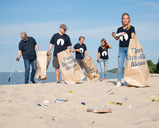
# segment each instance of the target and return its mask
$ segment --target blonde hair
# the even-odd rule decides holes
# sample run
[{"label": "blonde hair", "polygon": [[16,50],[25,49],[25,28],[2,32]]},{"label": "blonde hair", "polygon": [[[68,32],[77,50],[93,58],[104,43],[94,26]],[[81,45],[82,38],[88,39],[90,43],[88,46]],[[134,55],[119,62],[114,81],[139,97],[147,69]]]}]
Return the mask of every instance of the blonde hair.
[{"label": "blonde hair", "polygon": [[[128,13],[124,13],[122,16],[122,20],[125,14],[126,15],[129,17],[129,21],[127,29],[128,31],[131,27],[130,22],[130,17]],[[122,23],[123,25],[123,20]]]}]

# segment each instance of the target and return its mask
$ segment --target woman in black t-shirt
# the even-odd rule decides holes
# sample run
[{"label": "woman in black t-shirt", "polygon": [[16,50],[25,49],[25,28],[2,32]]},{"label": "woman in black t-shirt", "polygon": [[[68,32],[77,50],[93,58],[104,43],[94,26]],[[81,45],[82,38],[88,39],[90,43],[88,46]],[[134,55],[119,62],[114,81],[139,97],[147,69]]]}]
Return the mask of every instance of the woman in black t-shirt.
[{"label": "woman in black t-shirt", "polygon": [[129,14],[125,13],[122,16],[122,24],[123,26],[119,28],[118,27],[117,33],[116,35],[113,31],[112,35],[117,41],[119,38],[119,46],[118,61],[118,81],[116,86],[119,87],[121,86],[122,71],[123,65],[124,67],[124,62],[127,56],[128,48],[130,39],[135,38],[135,29],[134,27],[130,25],[130,18]]},{"label": "woman in black t-shirt", "polygon": [[98,56],[97,61],[100,65],[101,71],[101,75],[100,76],[101,80],[105,80],[106,72],[109,62],[108,61],[109,58],[108,53],[108,48],[112,48],[110,44],[109,44],[107,40],[103,39],[101,41],[101,45],[98,49]]}]

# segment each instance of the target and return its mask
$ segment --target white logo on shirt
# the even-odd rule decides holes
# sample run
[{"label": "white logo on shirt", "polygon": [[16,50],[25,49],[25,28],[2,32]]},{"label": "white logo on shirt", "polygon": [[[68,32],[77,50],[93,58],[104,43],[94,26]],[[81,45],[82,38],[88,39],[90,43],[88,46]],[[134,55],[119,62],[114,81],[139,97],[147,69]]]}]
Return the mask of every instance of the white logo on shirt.
[{"label": "white logo on shirt", "polygon": [[83,53],[85,51],[83,50],[85,49],[81,48],[79,49],[80,53]]},{"label": "white logo on shirt", "polygon": [[57,40],[57,45],[59,45],[63,46],[64,44],[64,40],[61,38]]},{"label": "white logo on shirt", "polygon": [[118,36],[121,41],[123,41],[123,36],[124,38],[127,42],[128,38],[128,34],[125,32],[121,32],[115,35]]},{"label": "white logo on shirt", "polygon": [[102,56],[107,56],[107,52],[105,51],[103,51],[102,54]]}]

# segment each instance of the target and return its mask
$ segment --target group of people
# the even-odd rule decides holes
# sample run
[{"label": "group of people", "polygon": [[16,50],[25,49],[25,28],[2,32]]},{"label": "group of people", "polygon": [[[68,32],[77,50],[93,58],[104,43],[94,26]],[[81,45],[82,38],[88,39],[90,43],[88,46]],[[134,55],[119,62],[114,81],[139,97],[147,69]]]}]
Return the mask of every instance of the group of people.
[{"label": "group of people", "polygon": [[[122,27],[118,28],[117,33],[113,32],[112,35],[116,40],[119,40],[119,44],[118,63],[118,81],[116,85],[117,87],[121,86],[122,70],[122,69],[124,65],[125,58],[127,57],[127,53],[129,44],[129,40],[132,38],[135,38],[135,29],[134,27],[130,25],[130,18],[129,14],[125,13],[122,16]],[[22,55],[24,60],[25,72],[25,84],[29,84],[29,78],[30,64],[32,67],[31,77],[30,79],[31,83],[35,83],[34,79],[36,71],[36,50],[38,53],[39,49],[38,46],[34,38],[32,37],[28,37],[26,33],[27,32],[21,32],[21,37],[22,39],[19,44],[19,49],[18,56],[15,60],[19,61],[22,53]],[[71,47],[72,45],[69,37],[66,33],[67,29],[68,29],[66,25],[65,24],[61,24],[59,28],[59,32],[53,35],[50,41],[50,43],[47,54],[48,56],[54,45],[53,59],[52,64],[55,69],[56,83],[60,83],[59,79],[60,73],[60,65],[58,61],[57,54],[67,49],[71,52]],[[98,52],[97,61],[100,65],[101,71],[100,79],[101,81],[105,80],[106,75],[106,71],[109,63],[108,49],[111,49],[112,47],[104,37],[101,41],[101,45],[98,49]],[[85,53],[89,58],[91,56],[88,54],[86,44],[84,44],[85,37],[80,35],[79,39],[79,43],[75,44],[73,48],[72,52],[75,53],[75,58],[78,63],[83,70],[83,64],[82,59],[86,58],[85,57]],[[63,83],[65,83],[64,77],[62,72],[61,70],[62,82]]]}]

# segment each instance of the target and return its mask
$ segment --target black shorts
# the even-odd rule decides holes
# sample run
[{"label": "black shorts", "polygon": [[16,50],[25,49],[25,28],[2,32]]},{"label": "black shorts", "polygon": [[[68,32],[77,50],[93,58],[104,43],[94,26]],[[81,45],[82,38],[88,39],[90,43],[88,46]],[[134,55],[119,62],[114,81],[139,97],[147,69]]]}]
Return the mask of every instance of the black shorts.
[{"label": "black shorts", "polygon": [[82,60],[80,60],[76,59],[77,62],[81,68],[82,70],[84,67],[84,65]]},{"label": "black shorts", "polygon": [[53,56],[53,60],[52,63],[53,67],[58,68],[60,67],[58,60],[59,59],[55,56]]}]

